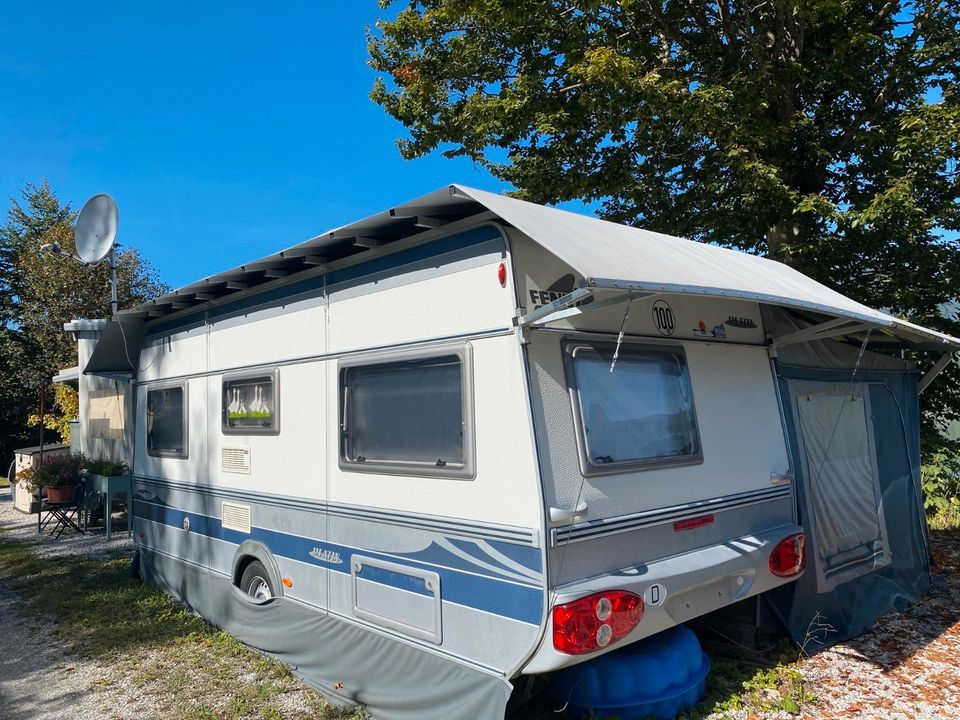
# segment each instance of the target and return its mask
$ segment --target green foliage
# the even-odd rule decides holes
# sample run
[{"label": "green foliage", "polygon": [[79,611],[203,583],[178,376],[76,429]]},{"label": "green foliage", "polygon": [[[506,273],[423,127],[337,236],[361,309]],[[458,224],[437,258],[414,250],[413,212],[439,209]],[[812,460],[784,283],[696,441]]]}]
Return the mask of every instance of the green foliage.
[{"label": "green foliage", "polygon": [[[70,443],[70,421],[79,417],[79,393],[75,388],[65,383],[59,383],[54,386],[53,408],[48,409],[44,416],[44,427],[55,431],[60,437],[63,443]],[[39,425],[40,420],[38,414],[31,414],[28,418],[28,425],[32,427]]]},{"label": "green foliage", "polygon": [[130,468],[124,462],[116,462],[107,458],[98,458],[92,459],[83,457],[81,463],[81,467],[89,473],[102,476],[118,476],[130,473]]},{"label": "green foliage", "polygon": [[[680,0],[601,2],[473,0],[382,0],[381,8],[403,8],[368,34],[369,63],[381,74],[370,96],[410,131],[398,144],[403,157],[416,158],[440,148],[446,156],[468,156],[517,188],[518,196],[544,204],[574,199],[599,202],[602,217],[778,259],[868,305],[956,335],[960,322],[943,308],[960,296],[960,98],[956,78],[960,59],[960,4],[947,0],[711,0],[696,4]],[[923,395],[925,454],[941,446],[933,418],[960,420],[960,370],[956,364]],[[937,358],[919,358],[921,373]]]},{"label": "green foliage", "polygon": [[958,533],[960,530],[960,506],[950,505],[949,506],[932,514],[928,514],[928,528],[933,531]]},{"label": "green foliage", "polygon": [[723,716],[727,713],[741,714],[745,710],[747,715],[759,714],[763,716],[776,711],[785,711],[791,715],[800,715],[803,707],[816,701],[816,697],[805,688],[802,673],[796,663],[784,664],[779,662],[775,667],[758,670],[740,684],[739,691],[722,700],[716,701],[712,707],[713,711]]},{"label": "green foliage", "polygon": [[108,458],[89,458],[80,452],[67,455],[46,455],[42,464],[38,463],[20,472],[17,477],[34,489],[41,487],[70,485],[78,482],[82,470],[100,476],[119,476],[130,472],[129,466],[122,462],[116,462]]},{"label": "green foliage", "polygon": [[[63,325],[73,319],[102,317],[109,313],[109,269],[105,262],[91,267],[69,258],[40,254],[40,246],[57,241],[65,252],[75,253],[74,226],[76,216],[69,203],[63,205],[45,180],[41,185],[26,184],[19,199],[12,198],[6,222],[0,229],[0,459],[8,457],[11,449],[24,441],[29,414],[37,409],[40,388],[47,388],[47,397],[51,397],[50,378],[60,370],[76,363],[76,344],[72,336],[63,330]],[[118,254],[118,300],[120,309],[130,308],[167,290],[151,266],[134,249],[123,249]],[[72,416],[69,406],[61,404],[59,395],[45,427],[61,431]]]},{"label": "green foliage", "polygon": [[945,512],[950,509],[960,510],[960,456],[950,452],[937,452],[921,469],[921,481],[924,494],[924,501],[926,512],[930,516]]}]

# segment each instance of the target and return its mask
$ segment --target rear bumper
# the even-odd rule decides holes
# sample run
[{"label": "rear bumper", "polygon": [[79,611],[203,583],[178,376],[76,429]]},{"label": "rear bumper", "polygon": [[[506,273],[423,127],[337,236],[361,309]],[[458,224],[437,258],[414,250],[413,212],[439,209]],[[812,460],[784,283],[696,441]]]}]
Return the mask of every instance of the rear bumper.
[{"label": "rear bumper", "polygon": [[800,575],[784,579],[769,572],[768,561],[770,553],[779,541],[803,530],[795,524],[786,524],[761,533],[754,534],[649,563],[628,567],[616,572],[561,586],[554,589],[553,606],[595,593],[616,589],[630,591],[645,598],[645,611],[641,622],[628,636],[606,649],[581,655],[569,655],[556,651],[553,646],[552,612],[548,613],[547,627],[540,646],[521,672],[525,674],[544,673],[582,662],[735,602],[793,581]]}]

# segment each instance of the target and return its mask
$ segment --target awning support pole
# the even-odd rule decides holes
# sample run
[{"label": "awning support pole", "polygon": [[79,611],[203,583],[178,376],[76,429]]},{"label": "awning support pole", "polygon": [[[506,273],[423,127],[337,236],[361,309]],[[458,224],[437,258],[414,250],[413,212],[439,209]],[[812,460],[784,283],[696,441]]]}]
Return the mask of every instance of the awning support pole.
[{"label": "awning support pole", "polygon": [[577,288],[571,292],[541,307],[515,319],[514,324],[520,327],[530,326],[539,320],[544,319],[552,315],[557,311],[571,306],[594,295],[593,290],[589,288]]},{"label": "awning support pole", "polygon": [[953,360],[954,354],[951,352],[943,355],[939,359],[933,366],[918,382],[918,395],[922,393],[933,381]]},{"label": "awning support pole", "polygon": [[776,348],[798,343],[817,341],[867,329],[869,325],[853,321],[848,318],[836,318],[829,321],[775,338],[771,339],[771,347]]}]

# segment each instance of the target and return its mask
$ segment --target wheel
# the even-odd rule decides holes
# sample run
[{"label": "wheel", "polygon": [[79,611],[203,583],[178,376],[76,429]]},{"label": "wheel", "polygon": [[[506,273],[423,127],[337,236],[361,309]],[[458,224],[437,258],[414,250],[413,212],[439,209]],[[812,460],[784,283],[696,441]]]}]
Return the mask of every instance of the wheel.
[{"label": "wheel", "polygon": [[245,569],[242,575],[240,583],[240,590],[257,602],[264,602],[271,599],[277,595],[265,567],[260,561],[253,560]]}]

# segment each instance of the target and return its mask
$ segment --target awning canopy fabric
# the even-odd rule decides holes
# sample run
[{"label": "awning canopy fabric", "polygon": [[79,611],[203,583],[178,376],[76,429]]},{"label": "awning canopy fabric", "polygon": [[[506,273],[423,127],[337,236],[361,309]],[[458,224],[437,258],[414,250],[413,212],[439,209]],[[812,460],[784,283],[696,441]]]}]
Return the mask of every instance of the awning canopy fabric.
[{"label": "awning canopy fabric", "polygon": [[945,352],[960,349],[960,339],[910,323],[861,304],[774,260],[635,228],[458,185],[451,185],[379,214],[333,230],[281,252],[204,279],[119,315],[150,320],[189,311],[299,272],[305,272],[334,261],[477,214],[487,213],[513,226],[572,267],[592,288],[741,299],[770,304],[851,321],[834,334],[863,332],[864,328],[883,330],[882,336],[912,346]]}]

